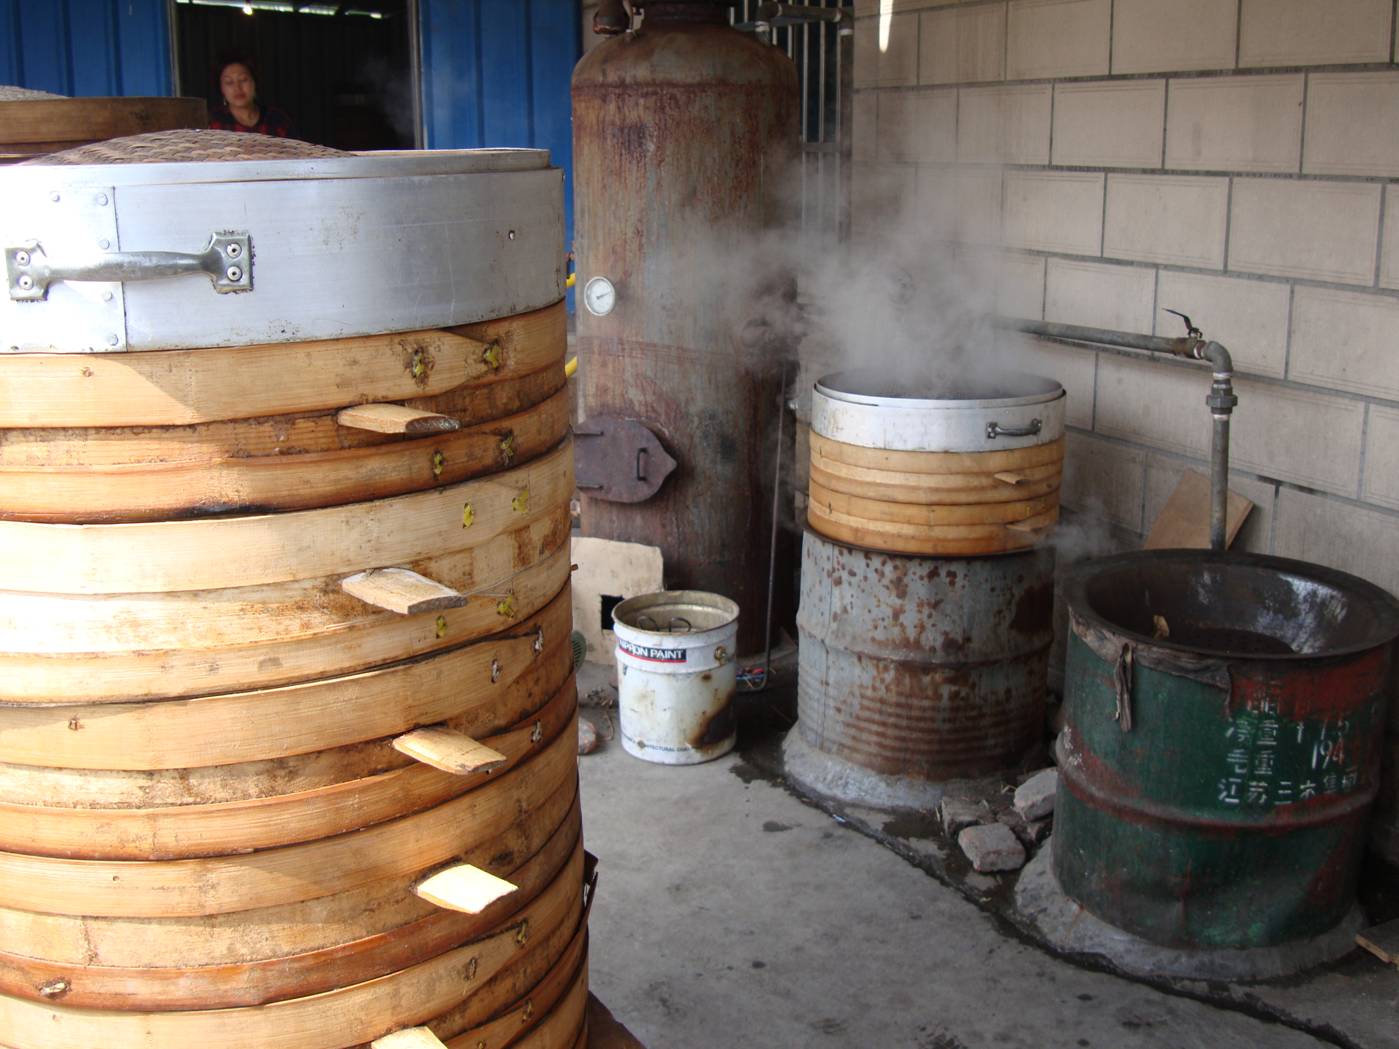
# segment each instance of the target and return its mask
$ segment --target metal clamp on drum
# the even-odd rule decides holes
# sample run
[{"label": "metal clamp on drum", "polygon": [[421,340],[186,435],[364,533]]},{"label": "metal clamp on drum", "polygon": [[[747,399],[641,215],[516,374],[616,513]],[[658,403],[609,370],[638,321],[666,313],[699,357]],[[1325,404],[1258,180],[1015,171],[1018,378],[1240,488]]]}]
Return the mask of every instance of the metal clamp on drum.
[{"label": "metal clamp on drum", "polygon": [[252,241],[246,232],[211,233],[208,245],[199,253],[156,251],[113,252],[82,260],[50,260],[39,242],[35,241],[4,249],[10,300],[17,301],[39,301],[47,298],[49,287],[53,282],[134,282],[203,273],[210,277],[215,291],[222,294],[252,291]]}]

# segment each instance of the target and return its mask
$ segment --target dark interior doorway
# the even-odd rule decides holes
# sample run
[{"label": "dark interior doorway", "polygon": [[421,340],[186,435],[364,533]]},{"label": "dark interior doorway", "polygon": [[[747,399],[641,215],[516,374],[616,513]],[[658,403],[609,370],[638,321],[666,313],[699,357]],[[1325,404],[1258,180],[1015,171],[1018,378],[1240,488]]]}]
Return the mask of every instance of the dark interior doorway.
[{"label": "dark interior doorway", "polygon": [[418,144],[417,79],[414,54],[415,14],[413,0],[359,0],[349,3],[267,0],[173,0],[176,59],[181,94],[207,96],[212,111],[223,104],[215,79],[214,64],[227,52],[246,54],[258,65],[258,98],[286,111],[301,139],[347,150],[411,148]]}]

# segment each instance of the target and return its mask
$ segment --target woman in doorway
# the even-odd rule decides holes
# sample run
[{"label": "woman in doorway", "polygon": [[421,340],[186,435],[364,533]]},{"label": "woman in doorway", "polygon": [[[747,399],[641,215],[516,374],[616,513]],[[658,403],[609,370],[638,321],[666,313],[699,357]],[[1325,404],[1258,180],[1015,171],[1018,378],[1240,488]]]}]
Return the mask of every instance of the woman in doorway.
[{"label": "woman in doorway", "polygon": [[256,79],[252,62],[243,56],[234,57],[230,56],[221,61],[217,68],[216,82],[224,104],[211,110],[210,129],[258,133],[286,138],[296,137],[290,119],[279,108],[261,103],[257,97]]}]

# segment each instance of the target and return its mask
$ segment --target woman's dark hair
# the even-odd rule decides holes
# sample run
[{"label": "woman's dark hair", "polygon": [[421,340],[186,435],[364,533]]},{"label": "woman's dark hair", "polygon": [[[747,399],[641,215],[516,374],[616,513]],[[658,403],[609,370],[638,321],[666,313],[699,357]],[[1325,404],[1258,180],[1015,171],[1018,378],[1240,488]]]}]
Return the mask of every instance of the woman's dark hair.
[{"label": "woman's dark hair", "polygon": [[251,56],[245,53],[236,51],[226,51],[219,54],[211,70],[211,82],[212,90],[211,97],[220,105],[224,104],[222,95],[221,80],[222,74],[227,67],[234,64],[240,64],[247,69],[255,84],[259,81],[259,73],[256,65]]}]

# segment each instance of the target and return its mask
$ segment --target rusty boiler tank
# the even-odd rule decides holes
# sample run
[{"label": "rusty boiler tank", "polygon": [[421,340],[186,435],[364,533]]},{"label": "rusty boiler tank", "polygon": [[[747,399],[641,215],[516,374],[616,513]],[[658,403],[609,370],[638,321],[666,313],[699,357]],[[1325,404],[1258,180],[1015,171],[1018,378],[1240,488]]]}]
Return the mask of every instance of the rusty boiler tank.
[{"label": "rusty boiler tank", "polygon": [[642,27],[607,39],[582,59],[573,75],[576,264],[580,294],[577,325],[583,423],[577,428],[583,532],[593,536],[660,546],[668,587],[721,592],[741,605],[740,652],[754,652],[761,646],[768,571],[772,444],[781,397],[781,371],[770,344],[742,336],[749,312],[746,265],[778,221],[781,196],[796,149],[799,106],[797,72],[785,53],[729,26],[729,5],[701,0],[642,3]]}]

